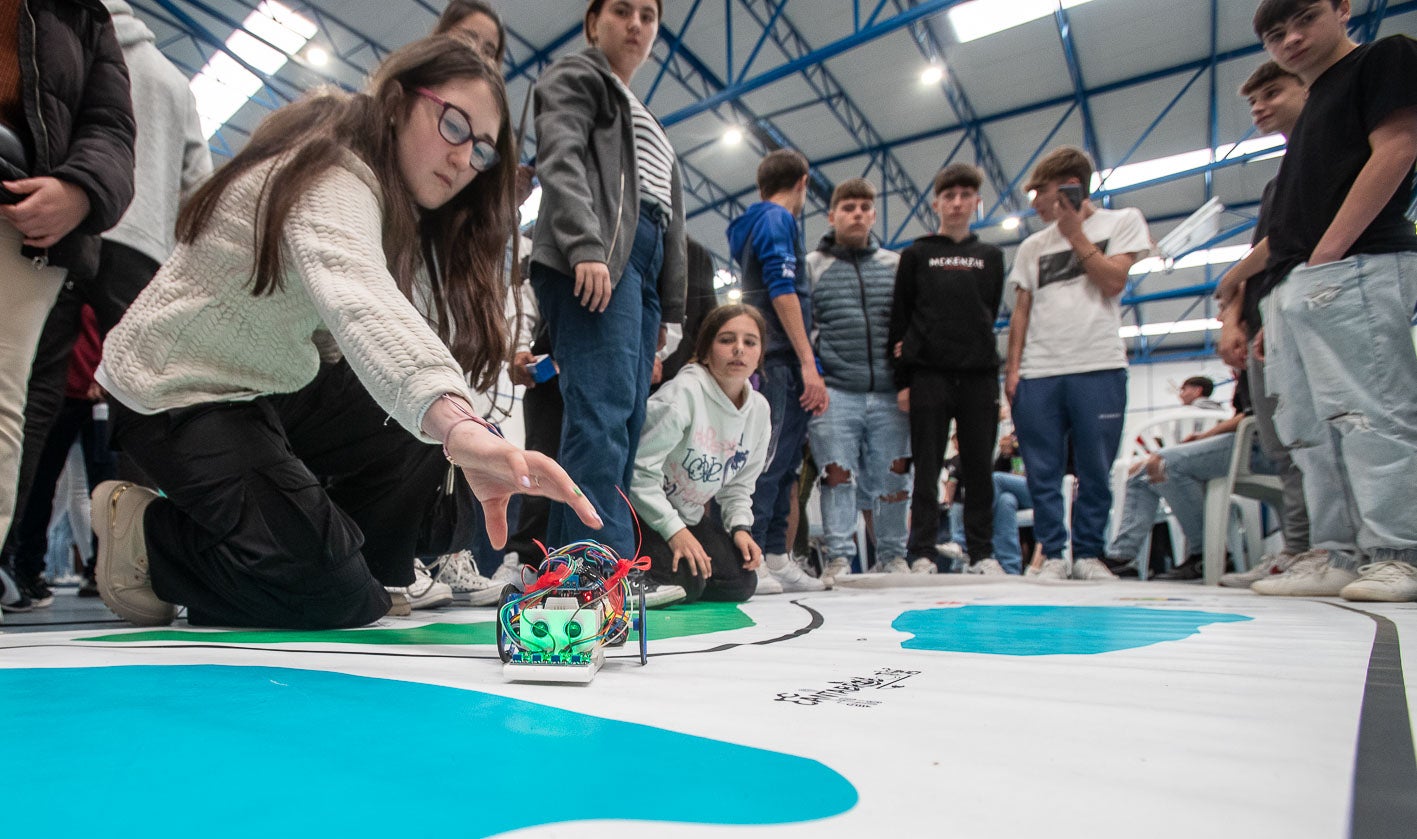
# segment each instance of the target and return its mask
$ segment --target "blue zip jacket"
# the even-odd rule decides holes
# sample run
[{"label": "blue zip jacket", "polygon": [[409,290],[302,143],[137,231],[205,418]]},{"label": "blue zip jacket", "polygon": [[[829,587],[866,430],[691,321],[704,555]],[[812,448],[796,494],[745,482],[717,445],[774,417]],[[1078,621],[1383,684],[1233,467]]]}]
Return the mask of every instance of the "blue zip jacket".
[{"label": "blue zip jacket", "polygon": [[789,294],[797,295],[806,331],[810,335],[813,327],[810,285],[806,274],[804,249],[794,214],[780,205],[766,200],[752,205],[730,223],[727,232],[730,250],[741,268],[742,301],[760,309],[768,325],[768,334],[765,338],[764,361],[795,362],[798,358],[772,304],[774,298]]}]

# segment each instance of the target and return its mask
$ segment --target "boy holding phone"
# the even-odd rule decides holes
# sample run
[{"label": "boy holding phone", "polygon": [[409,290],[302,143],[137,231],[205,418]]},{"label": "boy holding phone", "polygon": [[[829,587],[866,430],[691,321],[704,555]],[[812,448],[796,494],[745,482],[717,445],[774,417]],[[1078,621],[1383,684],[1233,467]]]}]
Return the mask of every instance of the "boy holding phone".
[{"label": "boy holding phone", "polygon": [[[1027,238],[1019,247],[1008,282],[1018,290],[1011,322],[1005,382],[1034,505],[1035,535],[1046,557],[1039,576],[1046,579],[1116,579],[1104,561],[1104,532],[1112,500],[1109,473],[1120,442],[1126,401],[1126,350],[1120,336],[1120,301],[1132,264],[1152,248],[1146,222],[1136,208],[1113,210],[1094,207],[1085,194],[1094,170],[1091,158],[1081,149],[1065,145],[1050,152],[1037,165],[1026,187],[1034,193],[1032,205],[1047,227]],[[1063,513],[1062,482],[1071,441],[1079,490],[1073,513],[1072,564],[1064,558],[1070,535]]]}]

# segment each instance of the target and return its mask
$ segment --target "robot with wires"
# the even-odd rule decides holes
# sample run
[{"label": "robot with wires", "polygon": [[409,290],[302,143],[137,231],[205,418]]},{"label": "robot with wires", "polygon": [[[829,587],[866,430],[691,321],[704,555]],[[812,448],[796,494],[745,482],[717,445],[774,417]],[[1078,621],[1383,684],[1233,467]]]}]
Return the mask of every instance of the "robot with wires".
[{"label": "robot with wires", "polygon": [[497,622],[497,647],[504,664],[504,675],[512,681],[589,683],[604,662],[604,647],[624,644],[632,628],[638,632],[641,664],[648,662],[644,594],[630,585],[629,572],[648,568],[648,556],[629,560],[619,557],[611,547],[585,540],[548,553],[538,568],[537,579],[520,592],[511,585],[503,592]]}]

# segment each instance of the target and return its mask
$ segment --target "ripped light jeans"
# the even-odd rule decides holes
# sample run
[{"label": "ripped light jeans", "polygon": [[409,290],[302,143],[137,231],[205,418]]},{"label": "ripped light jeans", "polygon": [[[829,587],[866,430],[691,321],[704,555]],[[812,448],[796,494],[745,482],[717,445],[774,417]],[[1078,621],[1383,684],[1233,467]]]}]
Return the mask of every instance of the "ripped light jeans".
[{"label": "ripped light jeans", "polygon": [[1414,349],[1411,319],[1417,299],[1417,253],[1354,256],[1318,267],[1299,266],[1264,300],[1267,389],[1279,399],[1274,419],[1278,435],[1302,470],[1313,547],[1361,554],[1372,560],[1417,560],[1417,516],[1412,515],[1412,499],[1417,496],[1417,353]]},{"label": "ripped light jeans", "polygon": [[[882,564],[894,558],[905,558],[911,475],[908,467],[910,430],[908,416],[897,408],[895,393],[862,393],[829,388],[829,409],[809,422],[809,437],[813,456],[822,476],[819,484],[826,556],[830,559],[851,558],[856,552],[853,540],[858,512],[858,484],[862,498],[872,499],[877,561]],[[851,474],[849,480],[832,487],[828,479],[828,467],[834,465]]]}]

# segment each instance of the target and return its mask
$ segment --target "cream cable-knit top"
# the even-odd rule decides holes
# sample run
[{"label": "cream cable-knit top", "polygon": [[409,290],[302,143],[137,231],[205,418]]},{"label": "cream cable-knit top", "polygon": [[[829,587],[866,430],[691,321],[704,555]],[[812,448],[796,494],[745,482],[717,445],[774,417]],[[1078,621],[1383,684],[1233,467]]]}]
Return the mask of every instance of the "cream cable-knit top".
[{"label": "cream cable-knit top", "polygon": [[266,394],[295,392],[314,380],[321,358],[314,333],[327,329],[369,393],[390,416],[420,439],[434,443],[419,428],[426,410],[444,392],[472,398],[461,368],[422,316],[397,288],[382,249],[382,214],[377,182],[370,168],[350,152],[341,164],[331,168],[294,206],[283,229],[283,255],[287,271],[284,290],[268,296],[251,296],[257,200],[266,176],[280,161],[260,166],[229,185],[204,233],[192,244],[180,244],[107,338],[97,380],[124,405],[145,415],[209,402],[250,400]]}]

